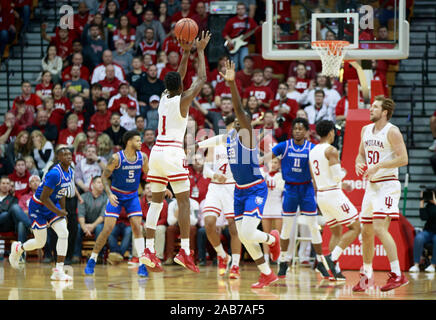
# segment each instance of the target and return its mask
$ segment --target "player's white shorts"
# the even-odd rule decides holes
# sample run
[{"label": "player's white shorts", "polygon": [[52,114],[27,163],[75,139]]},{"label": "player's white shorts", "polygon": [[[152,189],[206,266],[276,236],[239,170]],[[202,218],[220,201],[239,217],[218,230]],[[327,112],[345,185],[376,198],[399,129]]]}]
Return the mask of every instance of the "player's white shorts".
[{"label": "player's white shorts", "polygon": [[365,224],[372,223],[373,219],[384,219],[388,216],[393,220],[399,219],[399,202],[401,194],[401,183],[397,180],[387,180],[389,181],[373,182],[369,182],[366,187],[365,194],[363,199],[360,217],[360,221]]},{"label": "player's white shorts", "polygon": [[351,224],[358,219],[359,215],[357,210],[348,198],[340,188],[334,188],[336,189],[324,190],[318,190],[317,195],[317,203],[326,221],[326,225],[330,227],[334,227],[338,225],[344,225],[346,226]]},{"label": "player's white shorts", "polygon": [[278,199],[275,197],[271,197],[268,195],[264,208],[263,213],[262,219],[282,219],[282,211],[283,213],[282,206],[282,199]]},{"label": "player's white shorts", "polygon": [[154,146],[150,154],[149,163],[149,170],[147,178],[147,182],[154,182],[152,186],[152,192],[161,192],[165,190],[169,181],[175,194],[188,191],[190,190],[189,174],[186,162],[186,156],[183,148],[170,146],[162,147]]},{"label": "player's white shorts", "polygon": [[209,185],[204,204],[203,211],[203,215],[204,217],[212,215],[218,217],[223,214],[226,219],[234,219],[234,194],[235,184],[233,183],[225,184],[213,183],[212,181]]}]

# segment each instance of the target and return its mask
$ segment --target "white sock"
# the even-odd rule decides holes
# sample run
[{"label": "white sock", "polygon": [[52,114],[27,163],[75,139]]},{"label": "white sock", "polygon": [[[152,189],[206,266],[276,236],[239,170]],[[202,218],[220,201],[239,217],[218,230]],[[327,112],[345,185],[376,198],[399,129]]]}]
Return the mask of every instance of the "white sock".
[{"label": "white sock", "polygon": [[401,276],[401,274],[400,265],[398,260],[396,260],[390,263],[391,269],[391,271],[397,275],[397,276]]},{"label": "white sock", "polygon": [[259,269],[263,274],[268,275],[272,272],[270,268],[268,263],[266,262],[264,263],[263,263],[259,265],[258,266]]},{"label": "white sock", "polygon": [[288,252],[284,251],[280,253],[279,261],[281,262],[285,262],[288,261],[287,258],[287,253]]},{"label": "white sock", "polygon": [[372,278],[373,274],[372,264],[366,264],[364,263],[363,267],[365,275],[369,278]]},{"label": "white sock", "polygon": [[264,258],[267,263],[269,263],[269,254],[264,254]]},{"label": "white sock", "polygon": [[240,258],[240,254],[232,254],[232,266],[239,266]]},{"label": "white sock", "polygon": [[144,238],[142,237],[140,238],[134,238],[133,240],[133,244],[136,250],[137,254],[139,257],[143,254],[144,250]]},{"label": "white sock", "polygon": [[222,244],[221,243],[216,247],[214,247],[214,248],[217,253],[217,255],[221,257],[221,258],[225,258],[227,254],[226,253],[224,249],[223,248]]},{"label": "white sock", "polygon": [[64,262],[57,262],[56,265],[56,269],[58,269],[58,271],[63,271]]},{"label": "white sock", "polygon": [[94,259],[92,260],[97,261],[98,253],[96,253],[92,252],[91,255],[90,259]]},{"label": "white sock", "polygon": [[332,261],[337,261],[339,258],[343,251],[343,249],[342,249],[338,246],[336,246],[333,250],[331,254],[331,257]]},{"label": "white sock", "polygon": [[320,255],[316,254],[316,258],[318,262],[323,262],[323,260],[324,256],[322,255]]},{"label": "white sock", "polygon": [[335,266],[336,272],[341,272],[340,266],[339,265],[339,261],[337,261]]},{"label": "white sock", "polygon": [[187,239],[181,239],[181,247],[185,252],[188,255],[190,255],[189,238],[185,238]]},{"label": "white sock", "polygon": [[152,239],[146,239],[146,248],[150,250],[151,253],[154,253],[155,252],[154,243],[154,238]]}]

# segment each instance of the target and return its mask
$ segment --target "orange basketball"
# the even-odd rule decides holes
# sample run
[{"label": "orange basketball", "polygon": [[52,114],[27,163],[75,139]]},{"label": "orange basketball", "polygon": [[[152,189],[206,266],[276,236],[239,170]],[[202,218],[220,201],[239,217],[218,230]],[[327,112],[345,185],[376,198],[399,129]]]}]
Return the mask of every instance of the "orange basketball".
[{"label": "orange basketball", "polygon": [[176,23],[175,28],[175,35],[178,40],[183,40],[189,42],[193,42],[196,37],[198,33],[198,27],[197,23],[193,20],[189,18],[183,18]]}]

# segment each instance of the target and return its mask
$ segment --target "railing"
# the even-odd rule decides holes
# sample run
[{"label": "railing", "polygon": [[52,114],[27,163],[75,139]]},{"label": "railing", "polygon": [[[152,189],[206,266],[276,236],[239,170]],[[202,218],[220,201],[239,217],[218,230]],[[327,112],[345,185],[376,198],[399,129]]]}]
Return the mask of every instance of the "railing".
[{"label": "railing", "polygon": [[429,71],[428,62],[429,57],[428,56],[428,52],[431,45],[429,39],[430,27],[428,27],[428,32],[427,30],[426,36],[425,47],[424,56],[422,60],[422,68],[421,72],[422,76],[421,79],[422,109],[421,111],[422,115],[425,115],[425,86],[429,86],[429,82],[428,71]]}]

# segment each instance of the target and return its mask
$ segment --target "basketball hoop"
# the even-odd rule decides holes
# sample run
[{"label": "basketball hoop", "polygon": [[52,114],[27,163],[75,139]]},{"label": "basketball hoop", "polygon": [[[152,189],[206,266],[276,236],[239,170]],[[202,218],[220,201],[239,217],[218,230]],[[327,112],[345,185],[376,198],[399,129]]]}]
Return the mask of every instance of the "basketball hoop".
[{"label": "basketball hoop", "polygon": [[347,50],[346,47],[351,44],[347,41],[338,41],[324,40],[322,41],[313,41],[311,44],[312,48],[316,50],[321,58],[322,64],[322,75],[329,77],[339,77],[342,62],[344,57]]}]

